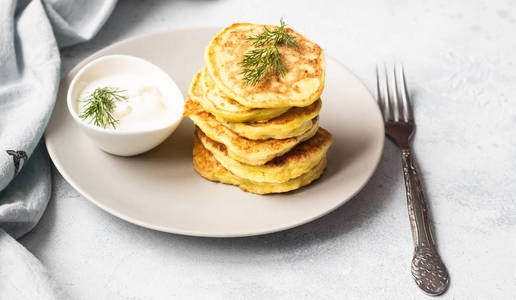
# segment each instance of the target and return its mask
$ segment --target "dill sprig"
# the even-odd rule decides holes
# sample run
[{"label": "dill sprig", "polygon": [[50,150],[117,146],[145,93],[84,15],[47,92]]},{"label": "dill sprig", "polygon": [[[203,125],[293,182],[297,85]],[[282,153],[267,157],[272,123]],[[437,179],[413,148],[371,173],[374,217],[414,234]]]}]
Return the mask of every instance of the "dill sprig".
[{"label": "dill sprig", "polygon": [[286,23],[280,18],[280,26],[272,30],[264,26],[264,31],[260,34],[255,35],[247,38],[251,43],[254,48],[244,55],[244,57],[240,64],[245,69],[240,73],[243,75],[244,83],[247,85],[255,85],[261,80],[264,75],[275,74],[282,77],[287,71],[287,67],[282,61],[282,57],[277,45],[292,46],[296,45],[296,41],[294,37],[290,35],[285,31]]},{"label": "dill sprig", "polygon": [[109,125],[115,129],[118,121],[113,115],[113,112],[116,107],[116,102],[121,101],[125,101],[127,97],[120,94],[126,91],[110,87],[106,87],[102,88],[98,88],[86,98],[79,102],[84,103],[83,108],[84,108],[82,113],[79,117],[82,119],[89,119],[89,124],[93,123],[96,126],[105,128]]}]

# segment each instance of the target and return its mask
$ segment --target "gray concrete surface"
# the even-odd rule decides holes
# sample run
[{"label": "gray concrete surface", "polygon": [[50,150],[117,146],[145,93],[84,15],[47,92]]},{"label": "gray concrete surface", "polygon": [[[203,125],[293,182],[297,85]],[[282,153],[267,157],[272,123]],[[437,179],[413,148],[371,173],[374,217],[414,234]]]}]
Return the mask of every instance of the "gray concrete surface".
[{"label": "gray concrete surface", "polygon": [[[140,34],[185,27],[223,26],[238,21],[274,23],[283,15],[291,26],[320,44],[328,54],[339,59],[361,78],[370,88],[374,88],[374,67],[377,62],[403,62],[415,103],[418,129],[414,146],[418,157],[434,222],[440,252],[451,273],[451,287],[441,299],[514,299],[516,295],[516,38],[516,3],[512,1],[242,1],[143,1],[121,0],[111,18],[93,41],[63,50],[63,73],[93,52],[114,42]],[[54,168],[53,175],[53,196],[41,223],[21,241],[43,263],[58,282],[75,299],[426,299],[413,283],[409,271],[412,247],[400,161],[398,150],[387,140],[379,167],[371,181],[355,198],[333,213],[309,224],[283,232],[263,236],[237,239],[213,239],[186,237],[156,232],[135,226],[110,215],[91,204],[70,186]]]}]

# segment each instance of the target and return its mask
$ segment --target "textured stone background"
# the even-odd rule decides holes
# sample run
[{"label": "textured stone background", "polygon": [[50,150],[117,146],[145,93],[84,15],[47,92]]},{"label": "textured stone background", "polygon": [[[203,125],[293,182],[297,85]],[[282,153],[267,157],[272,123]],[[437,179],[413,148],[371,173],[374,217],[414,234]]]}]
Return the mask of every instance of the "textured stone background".
[{"label": "textured stone background", "polygon": [[[514,1],[259,1],[143,1],[121,0],[112,17],[92,42],[66,49],[62,54],[64,73],[93,52],[114,42],[140,34],[183,27],[221,26],[237,21],[276,23],[283,15],[290,25],[320,44],[328,54],[338,58],[362,79],[370,88],[374,88],[374,67],[377,62],[404,62],[415,102],[418,127],[415,145],[432,213],[440,251],[451,273],[451,287],[443,299],[514,299],[516,292],[516,87],[516,5]],[[54,169],[53,197],[40,225],[20,241],[43,262],[56,279],[74,299],[140,299],[189,298],[284,298],[364,299],[373,298],[400,299],[425,298],[412,281],[409,270],[412,248],[398,149],[387,141],[382,160],[373,178],[360,194],[335,212],[314,222],[288,231],[265,236],[237,239],[202,239],[155,232],[122,221],[100,210],[77,193]]]}]

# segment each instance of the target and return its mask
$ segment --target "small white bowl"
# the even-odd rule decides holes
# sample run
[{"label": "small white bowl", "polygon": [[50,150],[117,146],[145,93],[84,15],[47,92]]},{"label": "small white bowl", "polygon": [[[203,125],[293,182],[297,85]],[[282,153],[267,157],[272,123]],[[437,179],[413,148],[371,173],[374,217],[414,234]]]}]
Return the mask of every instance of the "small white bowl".
[{"label": "small white bowl", "polygon": [[[109,55],[93,60],[81,69],[72,80],[67,93],[67,104],[69,112],[77,124],[98,147],[106,152],[121,156],[130,156],[139,154],[150,150],[158,145],[171,135],[180,123],[183,117],[184,105],[184,98],[180,90],[170,76],[157,66],[141,58],[125,55]],[[134,130],[122,130],[98,127],[79,117],[80,112],[79,97],[82,90],[90,83],[101,76],[112,74],[135,74],[142,77],[152,76],[158,80],[164,96],[167,100],[168,105],[173,105],[173,115],[165,125],[159,127]]]}]

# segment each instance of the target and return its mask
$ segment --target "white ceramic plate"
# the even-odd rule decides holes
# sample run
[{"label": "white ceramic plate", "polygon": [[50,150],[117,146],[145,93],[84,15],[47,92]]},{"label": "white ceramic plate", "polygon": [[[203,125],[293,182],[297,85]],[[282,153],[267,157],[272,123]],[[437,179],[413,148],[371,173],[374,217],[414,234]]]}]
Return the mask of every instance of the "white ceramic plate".
[{"label": "white ceramic plate", "polygon": [[48,151],[56,167],[67,181],[85,197],[104,210],[127,221],[152,229],[186,235],[216,237],[234,237],[256,235],[279,231],[303,224],[322,216],[335,209],[353,197],[366,183],[372,175],[379,161],[384,143],[384,132],[382,119],[373,97],[362,83],[340,63],[330,57],[327,58],[327,72],[320,123],[333,134],[335,141],[328,153],[328,167],[323,176],[311,185],[291,193],[263,196],[243,192],[237,187],[211,182],[200,177],[194,170],[192,164],[193,124],[187,117],[170,138],[150,152],[134,157],[118,157],[103,152],[97,148],[74,123],[66,108],[66,92],[71,78],[85,64],[95,58],[111,54],[127,54],[141,57],[159,66],[172,76],[185,95],[193,74],[203,66],[203,50],[218,30],[211,28],[177,30],[138,37],[120,42],[99,51],[76,66],[61,83],[56,105],[45,136]]}]

